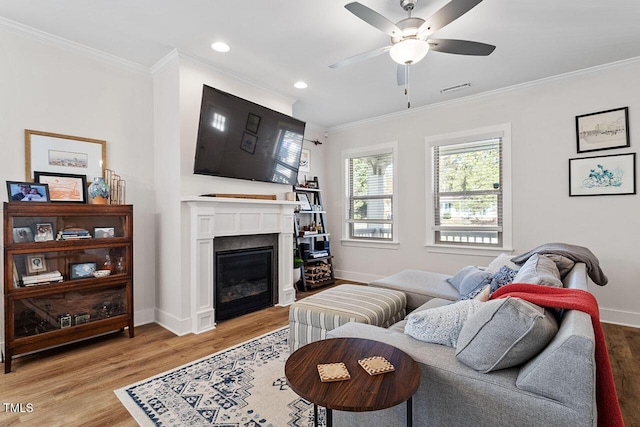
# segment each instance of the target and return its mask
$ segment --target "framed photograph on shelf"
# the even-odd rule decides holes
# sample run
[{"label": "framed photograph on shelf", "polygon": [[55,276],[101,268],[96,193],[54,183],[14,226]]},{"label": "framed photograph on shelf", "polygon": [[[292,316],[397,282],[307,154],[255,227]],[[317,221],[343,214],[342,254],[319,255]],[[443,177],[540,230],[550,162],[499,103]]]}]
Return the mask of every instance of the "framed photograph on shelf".
[{"label": "framed photograph on shelf", "polygon": [[636,194],[636,153],[569,159],[569,184],[570,196],[587,196]]},{"label": "framed photograph on shelf", "polygon": [[52,223],[37,223],[35,227],[35,232],[34,241],[39,242],[50,241],[54,240],[54,232]]},{"label": "framed photograph on shelf", "polygon": [[35,184],[31,182],[25,182],[7,181],[7,186],[8,202],[50,202],[50,197],[49,188],[47,184]]},{"label": "framed photograph on shelf", "polygon": [[47,268],[46,264],[45,255],[43,254],[27,254],[25,259],[26,263],[27,274],[31,275],[32,274],[36,274],[40,273],[47,272]]},{"label": "framed photograph on shelf", "polygon": [[96,270],[97,266],[96,262],[86,262],[84,263],[76,263],[70,264],[70,268],[69,275],[70,279],[80,279],[89,277],[93,277],[93,274]]},{"label": "framed photograph on shelf", "polygon": [[577,153],[580,153],[626,147],[630,147],[628,107],[627,107],[576,116]]},{"label": "framed photograph on shelf", "polygon": [[255,134],[257,134],[259,127],[261,119],[261,117],[257,115],[250,113],[248,115],[246,126],[246,130]]},{"label": "framed photograph on shelf", "polygon": [[26,129],[25,134],[25,170],[26,180],[31,180],[35,171],[44,171],[59,174],[69,174],[84,175],[86,180],[90,182],[96,177],[103,177],[106,166],[106,141],[94,139],[30,130]]},{"label": "framed photograph on shelf", "polygon": [[30,227],[14,227],[12,231],[13,237],[13,242],[16,243],[29,242],[33,242],[34,238],[32,230]]},{"label": "framed photograph on shelf", "polygon": [[94,238],[111,238],[115,237],[115,228],[113,227],[95,227],[94,230]]},{"label": "framed photograph on shelf", "polygon": [[308,198],[306,194],[302,193],[297,193],[297,197],[299,202],[300,202],[300,210],[305,211],[310,211],[311,209],[310,203]]},{"label": "framed photograph on shelf", "polygon": [[34,171],[34,180],[38,183],[43,183],[48,185],[51,202],[62,202],[87,203],[87,192],[86,175],[54,173],[38,171]]},{"label": "framed photograph on shelf", "polygon": [[241,144],[241,149],[251,154],[254,154],[258,138],[257,136],[244,132]]}]

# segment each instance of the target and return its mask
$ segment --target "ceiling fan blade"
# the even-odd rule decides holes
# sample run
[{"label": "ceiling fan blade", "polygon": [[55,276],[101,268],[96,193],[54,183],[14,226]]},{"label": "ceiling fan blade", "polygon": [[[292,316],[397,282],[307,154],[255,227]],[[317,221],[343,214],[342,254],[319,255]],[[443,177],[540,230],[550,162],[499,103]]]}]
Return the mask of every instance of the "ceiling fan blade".
[{"label": "ceiling fan blade", "polygon": [[484,56],[488,56],[495,50],[496,46],[483,43],[464,40],[446,39],[427,39],[430,46],[430,50],[446,53],[463,55]]},{"label": "ceiling fan blade", "polygon": [[391,46],[387,46],[380,48],[376,49],[353,56],[340,61],[334,64],[330,65],[330,68],[339,68],[372,58],[380,55],[390,50]]},{"label": "ceiling fan blade", "polygon": [[418,34],[428,35],[437,31],[460,17],[470,10],[483,0],[452,0],[436,12],[421,25],[418,30]]},{"label": "ceiling fan blade", "polygon": [[402,37],[402,30],[396,26],[396,24],[386,18],[373,10],[357,2],[353,2],[346,5],[345,8],[364,21],[392,37]]}]

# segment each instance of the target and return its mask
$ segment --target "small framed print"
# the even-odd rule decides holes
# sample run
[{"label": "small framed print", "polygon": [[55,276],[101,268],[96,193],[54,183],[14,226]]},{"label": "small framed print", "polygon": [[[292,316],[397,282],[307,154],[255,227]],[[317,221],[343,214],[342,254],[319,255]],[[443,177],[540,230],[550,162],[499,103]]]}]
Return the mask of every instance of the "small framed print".
[{"label": "small framed print", "polygon": [[33,233],[30,227],[15,227],[12,232],[13,236],[13,242],[16,243],[29,242],[33,242],[34,238]]},{"label": "small framed print", "polygon": [[84,278],[91,277],[96,270],[97,265],[96,262],[87,262],[83,263],[78,263],[70,264],[70,271],[69,273],[70,279],[80,279]]},{"label": "small framed print", "polygon": [[111,238],[115,237],[115,228],[113,227],[95,227],[94,230],[94,238]]},{"label": "small framed print", "polygon": [[248,116],[246,126],[246,130],[255,134],[257,134],[261,119],[261,117],[251,113],[249,113]]},{"label": "small framed print", "polygon": [[50,199],[53,202],[62,202],[87,203],[87,183],[85,175],[54,173],[35,171],[34,176],[35,181],[39,183],[47,184],[49,189]]},{"label": "small framed print", "polygon": [[636,153],[622,154],[569,159],[569,196],[575,196],[627,195],[636,193]]},{"label": "small framed print", "polygon": [[612,149],[626,147],[630,147],[628,107],[621,108],[587,114],[576,117],[577,152],[580,153]]},{"label": "small framed print", "polygon": [[27,254],[26,257],[26,264],[27,274],[36,274],[40,273],[47,272],[46,262],[44,254]]},{"label": "small framed print", "polygon": [[258,138],[257,136],[244,132],[241,144],[241,149],[251,154],[254,154]]},{"label": "small framed print", "polygon": [[54,236],[53,225],[52,223],[38,223],[35,227],[35,231],[34,241],[39,242],[50,241],[54,240]]}]

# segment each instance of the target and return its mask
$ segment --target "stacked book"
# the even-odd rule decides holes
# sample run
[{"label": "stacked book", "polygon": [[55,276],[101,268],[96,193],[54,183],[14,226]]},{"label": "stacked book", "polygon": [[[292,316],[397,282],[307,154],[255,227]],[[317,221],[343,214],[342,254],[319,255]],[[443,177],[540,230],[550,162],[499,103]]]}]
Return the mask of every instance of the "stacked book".
[{"label": "stacked book", "polygon": [[329,254],[327,250],[318,250],[316,251],[310,251],[308,255],[309,258],[315,258],[313,259],[320,258],[321,258],[329,256]]},{"label": "stacked book", "polygon": [[89,231],[84,229],[78,228],[66,228],[68,229],[61,230],[58,234],[58,240],[69,240],[78,239],[91,238]]},{"label": "stacked book", "polygon": [[56,270],[56,271],[49,272],[41,274],[29,276],[23,276],[22,280],[23,286],[32,286],[51,283],[63,281],[63,277],[60,272]]}]

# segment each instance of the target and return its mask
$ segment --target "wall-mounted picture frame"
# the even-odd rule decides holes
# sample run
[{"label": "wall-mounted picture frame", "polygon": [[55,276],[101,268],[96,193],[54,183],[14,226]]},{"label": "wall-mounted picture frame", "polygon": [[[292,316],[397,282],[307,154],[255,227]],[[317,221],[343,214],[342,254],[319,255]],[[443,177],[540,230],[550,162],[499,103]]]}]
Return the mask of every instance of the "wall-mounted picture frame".
[{"label": "wall-mounted picture frame", "polygon": [[49,189],[50,199],[51,202],[87,203],[87,184],[86,175],[57,173],[38,171],[34,171],[34,178],[35,182],[40,183],[47,184]]},{"label": "wall-mounted picture frame", "polygon": [[300,158],[299,163],[299,172],[306,173],[310,173],[310,150],[308,149],[302,149]]},{"label": "wall-mounted picture frame", "polygon": [[625,195],[636,194],[636,153],[569,159],[569,196],[575,196]]},{"label": "wall-mounted picture frame", "polygon": [[83,263],[74,263],[70,264],[69,269],[70,269],[69,274],[70,279],[80,279],[84,278],[93,277],[93,274],[96,270],[97,266],[97,262],[87,262]]},{"label": "wall-mounted picture frame", "polygon": [[47,272],[47,268],[46,263],[45,254],[27,254],[25,259],[27,274],[31,275],[32,274],[36,274],[40,273]]},{"label": "wall-mounted picture frame", "polygon": [[247,131],[257,134],[259,127],[261,119],[261,117],[257,115],[250,113],[248,115],[247,122],[245,127]]},{"label": "wall-mounted picture frame", "polygon": [[14,227],[12,231],[13,241],[14,243],[33,242],[34,238],[32,230],[30,227]]},{"label": "wall-mounted picture frame", "polygon": [[25,129],[25,180],[30,181],[33,177],[34,171],[44,171],[54,173],[84,175],[87,182],[92,182],[95,177],[103,177],[106,167],[106,141],[102,140],[66,135]]},{"label": "wall-mounted picture frame", "polygon": [[35,230],[34,241],[39,242],[50,241],[54,241],[54,232],[52,223],[37,223],[35,226]]},{"label": "wall-mounted picture frame", "polygon": [[50,202],[50,197],[49,188],[47,184],[39,184],[30,182],[6,181],[8,200],[10,202]]},{"label": "wall-mounted picture frame", "polygon": [[302,193],[297,193],[297,197],[299,202],[300,202],[300,210],[305,211],[310,211],[311,209],[310,203],[308,198],[306,194]]},{"label": "wall-mounted picture frame", "polygon": [[115,228],[113,227],[95,227],[94,230],[94,238],[111,238],[115,237]]},{"label": "wall-mounted picture frame", "polygon": [[254,154],[258,138],[257,136],[244,132],[241,144],[241,149],[251,154]]},{"label": "wall-mounted picture frame", "polygon": [[628,107],[624,107],[615,109],[576,116],[577,153],[581,153],[627,147],[630,147],[629,130],[629,124]]}]

